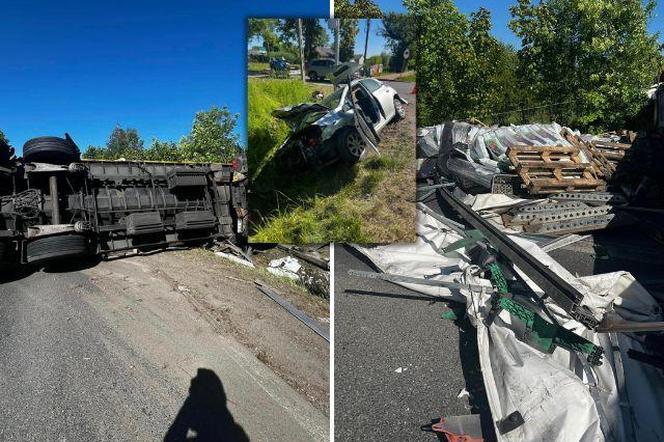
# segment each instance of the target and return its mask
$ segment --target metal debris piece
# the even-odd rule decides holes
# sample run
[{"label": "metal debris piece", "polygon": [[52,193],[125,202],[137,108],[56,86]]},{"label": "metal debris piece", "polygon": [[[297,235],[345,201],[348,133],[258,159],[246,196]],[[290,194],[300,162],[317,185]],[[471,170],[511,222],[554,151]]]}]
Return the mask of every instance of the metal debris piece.
[{"label": "metal debris piece", "polygon": [[627,204],[627,199],[622,193],[602,192],[563,192],[549,195],[551,199],[562,201],[581,201],[590,204]]},{"label": "metal debris piece", "polygon": [[582,305],[583,295],[574,287],[532,256],[491,223],[484,219],[465,204],[446,188],[440,188],[439,192],[443,198],[454,209],[471,225],[482,232],[489,242],[498,252],[528,275],[546,294],[573,318],[590,329],[594,329],[599,323],[587,306]]},{"label": "metal debris piece", "polygon": [[542,250],[548,253],[570,245],[583,240],[587,239],[591,237],[590,235],[583,235],[569,234],[562,237],[558,238],[552,241],[546,243],[541,246]]},{"label": "metal debris piece", "polygon": [[575,233],[587,231],[600,230],[606,228],[616,216],[616,214],[603,215],[583,218],[545,223],[536,223],[530,224],[523,229],[528,233],[547,234],[554,234]]},{"label": "metal debris piece", "polygon": [[329,261],[321,258],[313,254],[302,251],[297,248],[293,246],[284,245],[278,244],[276,248],[286,251],[296,257],[304,260],[324,270],[329,271],[330,269]]},{"label": "metal debris piece", "polygon": [[274,290],[263,282],[259,280],[255,280],[254,282],[257,288],[299,320],[329,343],[330,339],[329,333],[320,326],[317,322],[300,310],[298,309]]},{"label": "metal debris piece", "polygon": [[392,282],[397,282],[424,285],[438,287],[443,287],[453,289],[469,289],[475,291],[493,291],[492,287],[473,284],[468,284],[451,281],[446,281],[434,279],[427,279],[387,273],[379,273],[356,270],[351,269],[347,271],[349,276],[355,276],[369,279],[382,280]]}]

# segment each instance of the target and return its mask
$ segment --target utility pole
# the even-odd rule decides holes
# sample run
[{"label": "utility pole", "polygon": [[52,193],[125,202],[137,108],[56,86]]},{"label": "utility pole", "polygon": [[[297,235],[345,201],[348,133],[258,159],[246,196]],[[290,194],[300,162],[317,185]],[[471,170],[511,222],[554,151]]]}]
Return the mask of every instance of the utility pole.
[{"label": "utility pole", "polygon": [[298,17],[297,21],[298,25],[298,40],[299,44],[300,62],[300,68],[301,78],[303,82],[305,82],[304,61],[304,55],[303,38],[302,23],[302,19]]},{"label": "utility pole", "polygon": [[371,19],[367,17],[366,30],[365,42],[364,51],[364,57],[365,63],[367,60],[368,45],[369,39],[370,27]]},{"label": "utility pole", "polygon": [[336,52],[335,60],[335,64],[338,66],[340,62],[340,23],[341,19],[334,19],[335,21],[335,54]]}]

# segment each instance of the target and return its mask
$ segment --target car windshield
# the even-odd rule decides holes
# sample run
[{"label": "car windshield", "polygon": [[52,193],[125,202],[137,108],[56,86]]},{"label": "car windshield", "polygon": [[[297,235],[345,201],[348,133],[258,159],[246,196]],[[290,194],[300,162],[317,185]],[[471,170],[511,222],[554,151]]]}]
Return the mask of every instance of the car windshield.
[{"label": "car windshield", "polygon": [[341,87],[334,92],[323,99],[320,103],[323,106],[329,109],[335,109],[339,104],[344,91],[346,87]]}]

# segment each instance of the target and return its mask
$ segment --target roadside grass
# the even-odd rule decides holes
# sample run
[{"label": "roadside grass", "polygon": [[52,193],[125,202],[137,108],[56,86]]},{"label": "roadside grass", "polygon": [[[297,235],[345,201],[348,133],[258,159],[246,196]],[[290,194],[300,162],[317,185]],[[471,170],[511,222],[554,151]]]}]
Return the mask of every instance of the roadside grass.
[{"label": "roadside grass", "polygon": [[279,107],[311,100],[311,92],[321,86],[307,86],[298,81],[249,79],[249,163],[251,176],[254,181],[250,198],[252,221],[250,228],[250,242],[302,244],[336,242],[381,243],[415,240],[415,107],[409,105],[407,118],[384,129],[381,135],[380,156],[370,153],[367,158],[352,166],[338,163],[319,170],[293,176],[266,167],[274,151],[288,135],[288,126],[271,116],[271,111]]},{"label": "roadside grass", "polygon": [[248,62],[248,72],[251,73],[264,73],[265,71],[269,71],[270,68],[269,63],[253,62]]}]

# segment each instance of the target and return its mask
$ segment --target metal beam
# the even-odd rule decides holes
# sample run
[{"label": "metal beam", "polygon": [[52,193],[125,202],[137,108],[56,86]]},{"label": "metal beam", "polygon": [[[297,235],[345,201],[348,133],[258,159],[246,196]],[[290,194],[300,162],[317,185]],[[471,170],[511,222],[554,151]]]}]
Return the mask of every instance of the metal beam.
[{"label": "metal beam", "polygon": [[455,210],[471,225],[482,233],[491,245],[501,254],[528,275],[553,301],[567,312],[576,320],[591,329],[596,328],[599,322],[587,307],[580,305],[584,295],[523,249],[488,221],[484,219],[461,201],[450,191],[446,188],[439,188],[439,192],[444,200]]}]

